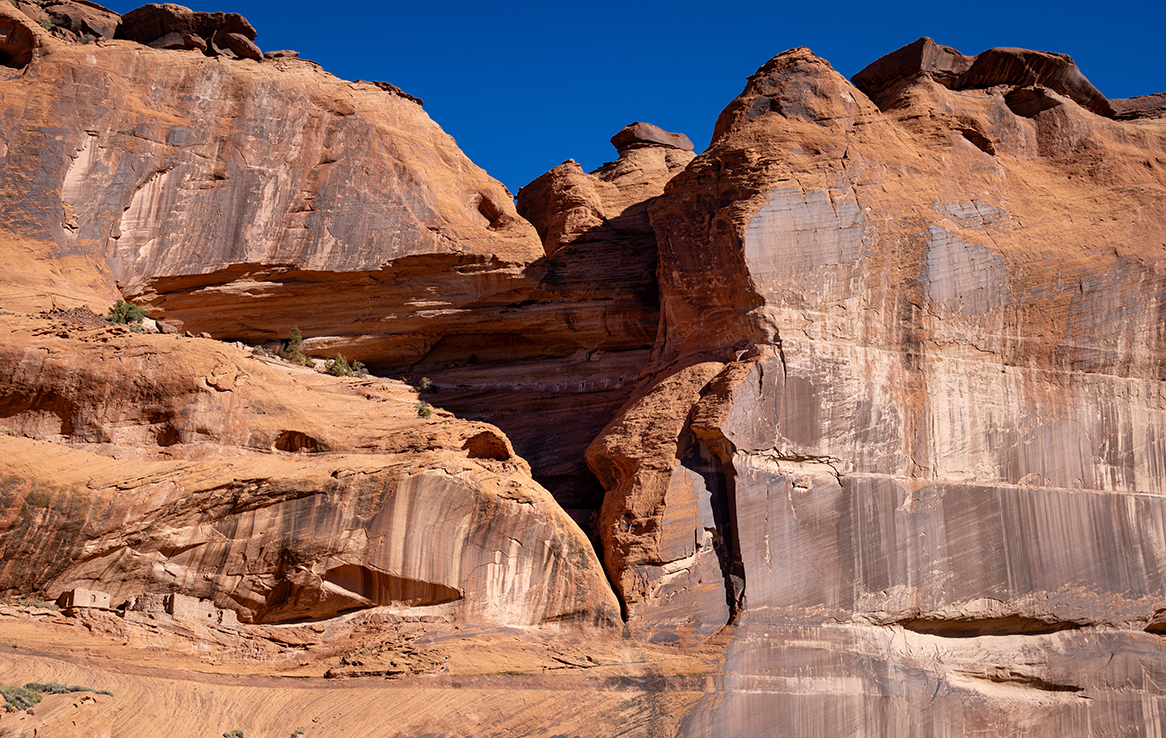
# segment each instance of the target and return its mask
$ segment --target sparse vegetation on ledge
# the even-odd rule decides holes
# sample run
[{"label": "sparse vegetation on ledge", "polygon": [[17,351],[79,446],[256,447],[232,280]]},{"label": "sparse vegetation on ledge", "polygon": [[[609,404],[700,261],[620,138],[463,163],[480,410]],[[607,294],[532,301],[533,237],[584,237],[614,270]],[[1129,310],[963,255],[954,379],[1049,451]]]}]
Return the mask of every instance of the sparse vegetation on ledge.
[{"label": "sparse vegetation on ledge", "polygon": [[329,361],[326,370],[327,373],[338,377],[367,376],[369,372],[362,362],[356,361],[350,364],[342,354],[338,354],[335,359]]},{"label": "sparse vegetation on ledge", "polygon": [[130,302],[119,299],[110,309],[107,318],[110,322],[117,324],[140,324],[143,319],[147,316],[147,311]]},{"label": "sparse vegetation on ledge", "polygon": [[45,683],[30,682],[23,687],[12,685],[0,685],[0,696],[4,697],[5,702],[4,709],[8,712],[24,711],[33,707],[42,700],[42,694],[63,694],[85,692],[113,696],[112,692],[84,686],[62,684],[53,682]]}]

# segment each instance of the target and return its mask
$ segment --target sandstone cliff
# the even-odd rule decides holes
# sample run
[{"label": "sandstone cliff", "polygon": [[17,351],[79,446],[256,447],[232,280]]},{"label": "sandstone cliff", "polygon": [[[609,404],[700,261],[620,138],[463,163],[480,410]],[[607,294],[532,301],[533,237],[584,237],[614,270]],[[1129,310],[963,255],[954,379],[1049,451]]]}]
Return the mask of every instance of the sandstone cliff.
[{"label": "sandstone cliff", "polygon": [[542,623],[611,624],[619,612],[587,539],[546,492],[529,478],[529,469],[495,428],[449,417],[418,418],[416,392],[396,382],[334,378],[305,369],[268,364],[249,353],[208,340],[133,334],[126,328],[82,329],[44,320],[0,316],[8,338],[0,352],[0,396],[6,481],[2,492],[1,577],[8,591],[40,591],[51,597],[76,587],[106,591],[119,603],[136,594],[178,592],[209,599],[250,621],[267,622],[327,617],[352,608],[387,607],[466,622],[532,625]]},{"label": "sandstone cliff", "polygon": [[[720,115],[710,148],[695,158],[685,137],[636,122],[612,137],[619,159],[589,174],[569,160],[521,190],[517,200],[465,158],[414,99],[388,84],[339,81],[289,52],[265,58],[241,17],[158,8],[120,21],[82,3],[0,4],[0,253],[3,259],[0,377],[5,482],[0,491],[0,587],[10,594],[97,587],[115,595],[184,592],[238,612],[247,624],[238,635],[96,614],[82,622],[94,633],[283,664],[402,619],[423,620],[424,653],[372,639],[329,667],[332,676],[417,674],[446,662],[477,675],[467,705],[506,704],[507,718],[462,718],[455,679],[410,682],[395,716],[424,713],[451,734],[546,734],[558,713],[570,730],[682,736],[859,735],[893,736],[1155,734],[1166,706],[1166,578],[1166,119],[1160,95],[1108,101],[1064,54],[995,48],[972,57],[924,38],[877,61],[848,81],[804,47],[770,59]],[[47,307],[106,306],[120,294],[138,299],[168,328],[269,346],[300,326],[308,353],[362,359],[378,370],[432,378],[426,400],[452,411],[418,418],[416,390],[392,379],[341,379],[249,354],[241,344],[72,324]],[[590,652],[523,655],[565,625],[586,630]],[[34,669],[66,672],[74,659],[24,620],[18,626],[52,651]],[[351,689],[347,725],[371,733],[362,691]],[[96,725],[131,725],[105,700],[85,707]],[[602,503],[595,530],[606,576],[580,527]],[[555,676],[561,669],[607,669],[595,679]],[[528,627],[498,657],[504,626]],[[28,664],[4,661],[0,673],[32,678]],[[37,14],[55,13],[67,30],[46,31]],[[537,710],[516,704],[515,689],[539,695]],[[113,663],[135,676],[144,668],[132,654]]]},{"label": "sandstone cliff", "polygon": [[728,621],[737,624],[728,644],[725,687],[692,715],[683,735],[769,735],[778,722],[791,734],[959,735],[978,729],[1000,735],[1040,721],[1048,733],[1069,732],[1090,718],[1121,735],[1164,697],[1153,680],[1126,678],[1162,664],[1163,645],[1142,631],[1166,602],[1164,538],[1166,307],[1166,123],[1150,116],[1123,121],[1066,57],[1000,48],[969,59],[925,39],[855,75],[855,87],[805,48],[783,53],[762,67],[720,117],[711,147],[670,183],[650,213],[660,246],[661,332],[656,363],[634,399],[589,450],[590,464],[608,488],[601,523],[608,567],[628,608],[629,624],[649,637],[711,634]]},{"label": "sandstone cliff", "polygon": [[[10,309],[107,304],[122,294],[171,328],[251,343],[278,342],[301,328],[307,354],[362,361],[375,369],[431,376],[443,391],[439,401],[460,414],[501,424],[544,484],[583,521],[600,506],[602,493],[585,467],[583,450],[626,399],[654,341],[658,318],[654,271],[656,247],[644,206],[692,155],[671,145],[627,148],[608,177],[611,226],[568,248],[547,242],[516,212],[511,194],[466,158],[412,97],[385,83],[339,81],[310,61],[283,57],[261,62],[173,41],[191,34],[209,39],[256,35],[242,17],[149,6],[116,26],[120,40],[81,44],[49,34],[28,15],[0,7],[13,36],[29,37],[27,54],[10,53],[0,135],[0,213],[10,279],[2,298]],[[548,428],[562,428],[554,443],[543,443]],[[624,264],[616,274],[606,269],[614,260]]]}]

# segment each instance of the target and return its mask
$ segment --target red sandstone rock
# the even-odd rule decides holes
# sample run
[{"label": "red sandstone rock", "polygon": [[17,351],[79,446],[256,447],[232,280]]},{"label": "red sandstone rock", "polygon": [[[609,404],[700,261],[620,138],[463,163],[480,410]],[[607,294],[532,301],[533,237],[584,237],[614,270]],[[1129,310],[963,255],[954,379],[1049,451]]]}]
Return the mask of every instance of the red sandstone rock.
[{"label": "red sandstone rock", "polygon": [[993,48],[969,58],[952,48],[940,45],[925,37],[874,62],[853,77],[854,84],[869,95],[884,109],[893,105],[895,84],[925,76],[952,90],[985,89],[1000,86],[1022,88],[1038,86],[1050,89],[1073,100],[1083,107],[1097,114],[1111,117],[1116,113],[1109,102],[1084,76],[1068,55],[1013,48]]},{"label": "red sandstone rock", "polygon": [[117,37],[148,45],[153,41],[172,33],[183,35],[192,33],[208,40],[218,33],[238,33],[253,41],[257,35],[256,31],[241,14],[217,12],[213,13],[197,12],[179,5],[166,3],[145,5],[129,12],[122,17]]},{"label": "red sandstone rock", "polygon": [[32,60],[34,51],[39,44],[38,35],[31,24],[27,22],[26,17],[12,13],[9,8],[4,8],[0,16],[0,65],[19,69],[27,66]]},{"label": "red sandstone rock", "polygon": [[[858,724],[879,735],[928,734],[893,717],[909,713],[911,725],[955,725],[1001,734],[1036,721],[1056,735],[1104,703],[1112,727],[1139,722],[1137,703],[1162,700],[1158,687],[1139,680],[1129,701],[1117,674],[1154,667],[1165,651],[1141,632],[1165,595],[1157,572],[1166,561],[1166,548],[1154,543],[1130,559],[1128,541],[1145,535],[1162,541],[1166,417],[1161,401],[1166,352],[1159,326],[1166,299],[1166,176],[1161,119],[1114,120],[1065,57],[1009,49],[964,59],[923,43],[924,61],[878,64],[863,74],[883,111],[805,48],[784,53],[763,66],[720,117],[711,147],[670,182],[650,210],[660,249],[661,328],[657,359],[627,406],[590,448],[587,457],[608,491],[601,519],[606,565],[625,602],[630,627],[650,638],[705,636],[729,620],[726,672],[733,683],[691,716],[681,735],[768,735],[778,723],[791,734],[845,734]],[[968,637],[982,634],[1044,655],[1027,660]],[[1078,669],[1103,653],[1122,652],[1129,659],[1092,671]],[[1046,702],[1049,692],[1090,696]]]},{"label": "red sandstone rock", "polygon": [[239,33],[229,32],[222,35],[226,44],[238,57],[262,61],[264,57],[262,53],[252,40]]},{"label": "red sandstone rock", "polygon": [[1118,117],[1124,119],[1150,117],[1163,117],[1166,113],[1166,93],[1156,93],[1156,94],[1141,96],[1133,98],[1111,100],[1110,102]]},{"label": "red sandstone rock", "polygon": [[7,591],[45,590],[51,596],[79,587],[105,591],[119,602],[135,594],[178,592],[215,601],[253,623],[326,618],[353,608],[390,607],[407,616],[431,615],[463,622],[504,625],[610,624],[619,613],[588,540],[540,486],[497,429],[440,413],[433,419],[418,418],[416,393],[398,383],[339,379],[300,368],[281,368],[214,341],[134,334],[122,326],[95,330],[8,316],[0,317],[7,339],[0,348],[0,409],[6,470],[0,538],[0,580]]},{"label": "red sandstone rock", "polygon": [[611,143],[622,153],[625,149],[649,146],[661,146],[679,149],[683,151],[693,151],[693,144],[684,134],[668,132],[654,125],[640,122],[634,122],[626,126],[611,138]]},{"label": "red sandstone rock", "polygon": [[67,29],[79,36],[86,34],[95,37],[110,39],[114,37],[121,17],[114,12],[95,3],[78,0],[54,0],[41,3],[45,12],[59,27]]},{"label": "red sandstone rock", "polygon": [[[874,64],[849,83],[804,47],[766,63],[719,118],[711,147],[699,157],[666,146],[624,146],[619,160],[587,175],[570,161],[519,192],[521,221],[502,188],[470,165],[416,105],[371,83],[340,83],[293,59],[248,66],[131,47],[156,64],[151,83],[133,75],[125,44],[112,44],[96,69],[0,4],[0,20],[28,36],[23,81],[0,109],[0,157],[5,157],[3,304],[21,307],[112,301],[115,281],[181,329],[258,340],[304,326],[308,349],[412,368],[438,378],[429,398],[471,417],[495,417],[514,443],[488,427],[444,417],[437,432],[407,412],[417,397],[400,386],[346,398],[315,373],[298,383],[245,370],[221,350],[157,351],[171,336],[75,336],[9,319],[2,415],[23,438],[0,437],[21,484],[8,486],[0,573],[16,588],[116,587],[116,591],[186,589],[263,621],[318,616],[382,604],[483,623],[605,622],[614,608],[580,533],[527,477],[518,451],[582,518],[603,493],[587,486],[576,453],[609,417],[586,457],[606,491],[598,520],[605,564],[634,637],[723,649],[723,676],[678,729],[685,736],[1007,734],[1127,734],[1166,708],[1161,682],[1165,495],[1166,160],[1156,98],[1104,101],[1066,56],[1004,48],[969,57],[925,39]],[[114,89],[135,126],[129,136],[85,102],[89,88]],[[177,78],[220,90],[200,113],[172,94]],[[305,133],[291,153],[257,144],[279,138],[276,124]],[[48,140],[40,133],[51,123],[76,139]],[[346,212],[344,197],[363,203],[359,219]],[[346,298],[320,309],[321,293]]]}]

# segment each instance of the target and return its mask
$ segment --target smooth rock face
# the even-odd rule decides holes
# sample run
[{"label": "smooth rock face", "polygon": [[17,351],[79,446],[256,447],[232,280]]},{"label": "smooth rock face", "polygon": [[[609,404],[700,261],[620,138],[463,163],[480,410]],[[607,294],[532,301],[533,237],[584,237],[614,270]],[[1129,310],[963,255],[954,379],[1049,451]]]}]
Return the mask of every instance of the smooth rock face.
[{"label": "smooth rock face", "polygon": [[1157,681],[1123,676],[1160,671],[1166,645],[1143,632],[1166,602],[1166,333],[1166,209],[1166,130],[1159,119],[1115,115],[1065,56],[1007,49],[966,57],[926,40],[880,60],[855,78],[858,90],[805,48],[784,53],[763,66],[722,114],[711,146],[672,181],[650,210],[660,249],[661,328],[656,357],[634,398],[588,450],[588,460],[608,490],[601,519],[607,569],[623,598],[632,630],[657,640],[704,638],[728,621],[725,684],[690,716],[682,735],[964,735],[971,731],[1059,735],[1089,721],[1095,731],[1125,735],[1166,706]]}]

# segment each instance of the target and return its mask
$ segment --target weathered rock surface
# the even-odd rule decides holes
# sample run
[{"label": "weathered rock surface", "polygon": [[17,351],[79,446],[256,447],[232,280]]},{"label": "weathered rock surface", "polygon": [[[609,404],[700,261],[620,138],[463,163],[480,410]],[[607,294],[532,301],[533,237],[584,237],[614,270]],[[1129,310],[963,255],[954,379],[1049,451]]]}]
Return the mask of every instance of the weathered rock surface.
[{"label": "weathered rock surface", "polygon": [[[357,612],[322,622],[227,629],[179,619],[94,612],[71,618],[33,607],[0,605],[0,631],[6,646],[0,657],[0,683],[57,682],[111,692],[49,695],[31,712],[0,713],[0,729],[13,736],[90,736],[203,738],[237,730],[249,736],[321,735],[376,736],[465,735],[498,737],[521,735],[674,735],[678,723],[705,691],[708,668],[702,659],[594,631],[503,629],[404,620],[379,611]],[[366,668],[377,673],[362,677],[346,674]]]},{"label": "weathered rock surface", "polygon": [[254,42],[257,32],[244,17],[237,13],[198,12],[179,5],[166,3],[146,5],[131,11],[122,17],[117,33],[117,37],[160,49],[198,49],[209,56],[224,56],[262,61],[264,57]]},{"label": "weathered rock surface", "polygon": [[1070,57],[1061,54],[1014,48],[995,48],[970,57],[925,37],[877,60],[854,76],[854,85],[862,90],[884,109],[890,106],[886,96],[897,85],[910,84],[926,77],[953,91],[999,87],[1024,88],[1037,87],[1046,88],[1075,101],[1078,105],[1099,115],[1113,117],[1116,112],[1106,97],[1088,81]]},{"label": "weathered rock surface", "polygon": [[[337,353],[435,382],[424,397],[471,420],[416,418],[417,393],[399,384],[342,380],[262,362],[217,343],[0,316],[0,410],[7,475],[0,513],[0,579],[13,591],[103,588],[117,596],[178,591],[212,599],[254,624],[327,617],[349,610],[467,624],[610,624],[622,604],[630,637],[723,657],[720,678],[694,687],[654,652],[599,679],[558,682],[560,692],[589,694],[562,724],[607,733],[617,713],[643,735],[1040,735],[1153,733],[1166,704],[1166,308],[1166,130],[1158,95],[1107,101],[1065,55],[1008,48],[967,56],[923,38],[846,80],[806,48],[783,53],[764,65],[718,119],[710,149],[694,159],[683,138],[637,123],[614,137],[620,159],[588,175],[570,160],[521,190],[516,210],[507,191],[467,161],[415,101],[388,83],[341,82],[292,57],[251,64],[116,41],[89,49],[43,32],[29,15],[0,5],[8,70],[0,70],[0,234],[4,306],[24,311],[138,297],[167,328],[255,342],[279,340],[299,325],[316,355]],[[440,638],[423,654],[402,643],[372,642],[327,667],[334,676],[418,674],[455,661]],[[479,735],[545,733],[547,724],[503,693],[548,685],[500,677],[472,693],[471,704],[505,703],[514,720],[456,722],[446,710],[424,729]],[[616,603],[583,534],[530,475],[531,469],[583,523],[596,506],[604,566],[622,601]],[[232,30],[165,29],[149,44],[224,49]],[[162,625],[93,618],[86,627],[120,637]],[[561,652],[551,660],[568,669],[601,668],[594,656]],[[249,649],[246,638],[214,634],[216,653]],[[276,626],[250,626],[304,647],[317,642]],[[254,645],[253,658],[292,658],[271,643]],[[417,688],[417,705],[449,695]]]},{"label": "weathered rock surface", "polygon": [[[655,341],[659,316],[655,274],[657,245],[647,213],[649,203],[663,192],[664,185],[692,159],[692,153],[671,147],[655,146],[620,150],[620,158],[588,174],[571,160],[519,190],[517,211],[535,226],[546,254],[539,283],[524,302],[493,318],[494,323],[515,321],[516,335],[499,352],[491,347],[486,336],[448,337],[431,355],[453,364],[424,370],[441,388],[434,401],[464,417],[490,420],[504,430],[522,456],[530,461],[536,476],[583,525],[601,505],[603,492],[585,465],[584,450],[626,401]],[[549,335],[535,336],[528,331],[532,321],[551,306],[561,309],[577,335],[593,329],[594,340],[548,351]],[[468,353],[495,365],[477,365],[456,361]]]},{"label": "weathered rock surface", "polygon": [[416,417],[414,392],[383,380],[354,381],[270,366],[242,351],[202,339],[136,335],[123,328],[77,329],[39,319],[3,317],[7,339],[0,353],[0,406],[6,475],[0,495],[4,528],[0,536],[0,580],[9,592],[43,591],[50,597],[76,587],[102,590],[119,602],[136,594],[178,592],[211,600],[255,623],[328,617],[353,608],[382,607],[428,612],[459,622],[538,625],[547,623],[610,624],[619,612],[587,538],[537,483],[497,429],[440,414],[434,421]]},{"label": "weathered rock surface", "polygon": [[[556,495],[588,515],[599,507],[599,492],[582,459],[582,451],[623,402],[654,340],[657,322],[652,232],[643,211],[618,221],[622,211],[656,194],[691,154],[639,149],[613,188],[611,243],[574,246],[549,255],[533,227],[516,213],[510,193],[469,161],[411,97],[388,83],[339,81],[310,62],[285,57],[257,66],[157,50],[123,41],[92,48],[61,43],[51,56],[36,56],[4,99],[0,152],[6,176],[0,199],[5,240],[23,245],[7,253],[13,278],[4,304],[42,309],[88,302],[98,308],[121,294],[149,308],[153,318],[176,330],[253,343],[286,339],[294,325],[304,331],[306,353],[362,361],[374,369],[430,375],[443,386],[442,402],[470,416],[500,421]],[[207,29],[243,28],[237,17],[192,13],[176,6],[149,6],[123,19],[124,35],[142,40],[163,35],[213,37]],[[465,393],[449,393],[444,372],[455,370]],[[546,443],[547,426],[562,427],[560,442]],[[54,279],[69,289],[45,290]],[[615,274],[607,265],[627,261]],[[46,102],[31,113],[31,99]]]},{"label": "weathered rock surface", "polygon": [[1092,719],[1093,730],[1129,736],[1166,698],[1156,681],[1125,676],[1159,671],[1166,645],[1142,632],[1166,600],[1166,445],[1166,249],[1166,127],[1152,118],[1121,120],[1065,56],[1006,49],[966,57],[925,40],[872,64],[850,84],[805,48],[784,53],[762,67],[720,117],[711,147],[671,181],[650,211],[660,248],[661,328],[657,359],[633,399],[587,453],[608,492],[600,521],[607,567],[625,602],[630,627],[653,639],[707,637],[729,620],[725,686],[690,717],[683,735],[825,735],[963,735],[969,732],[1059,734]]},{"label": "weathered rock surface", "polygon": [[611,138],[611,142],[622,154],[625,149],[655,146],[661,146],[678,149],[684,151],[693,151],[694,147],[690,139],[685,134],[669,132],[651,124],[640,122],[634,122],[626,126]]}]

